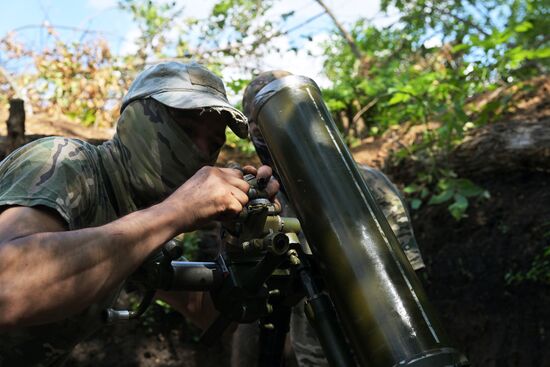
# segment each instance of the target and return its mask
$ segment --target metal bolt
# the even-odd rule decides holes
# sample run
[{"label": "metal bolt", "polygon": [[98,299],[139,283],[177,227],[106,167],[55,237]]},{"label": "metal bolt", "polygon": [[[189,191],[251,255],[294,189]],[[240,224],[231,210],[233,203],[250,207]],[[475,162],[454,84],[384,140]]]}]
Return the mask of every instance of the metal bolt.
[{"label": "metal bolt", "polygon": [[296,266],[301,264],[299,263],[301,263],[297,253],[296,250],[292,249],[287,252],[287,253],[289,257],[289,262],[290,260],[291,265]]},{"label": "metal bolt", "polygon": [[261,250],[263,249],[263,241],[259,239],[253,239],[252,242],[252,244],[256,249]]},{"label": "metal bolt", "polygon": [[278,289],[273,289],[268,292],[269,296],[276,296],[280,294],[280,290]]}]

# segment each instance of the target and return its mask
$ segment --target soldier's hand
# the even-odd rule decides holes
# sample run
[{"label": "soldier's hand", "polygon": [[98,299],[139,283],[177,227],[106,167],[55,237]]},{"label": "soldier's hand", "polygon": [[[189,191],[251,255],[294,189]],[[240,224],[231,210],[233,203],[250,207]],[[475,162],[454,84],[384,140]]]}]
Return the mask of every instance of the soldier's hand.
[{"label": "soldier's hand", "polygon": [[267,184],[265,190],[270,198],[273,199],[280,189],[280,185],[278,181],[273,177],[273,173],[272,168],[266,165],[263,165],[258,168],[248,165],[243,167],[244,174],[253,174],[257,180],[264,180]]},{"label": "soldier's hand", "polygon": [[236,169],[205,166],[198,171],[162,203],[172,209],[180,216],[177,225],[181,232],[193,231],[211,220],[217,220],[221,221],[233,218],[241,212],[248,199],[247,193],[250,186],[243,178],[243,173]]}]

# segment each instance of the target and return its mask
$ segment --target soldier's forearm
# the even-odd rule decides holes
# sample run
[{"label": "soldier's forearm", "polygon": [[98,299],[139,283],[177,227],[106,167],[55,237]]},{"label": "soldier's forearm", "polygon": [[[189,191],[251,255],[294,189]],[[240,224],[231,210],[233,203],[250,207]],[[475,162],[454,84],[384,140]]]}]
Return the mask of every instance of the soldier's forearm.
[{"label": "soldier's forearm", "polygon": [[[72,231],[65,231],[52,225],[49,232],[36,233],[0,242],[0,329],[50,322],[58,320],[79,312],[91,304],[106,296],[137,268],[144,258],[160,245],[177,234],[177,222],[181,223],[181,218],[175,218],[167,206],[159,205],[133,213],[104,226]],[[33,222],[30,217],[29,225]]]}]

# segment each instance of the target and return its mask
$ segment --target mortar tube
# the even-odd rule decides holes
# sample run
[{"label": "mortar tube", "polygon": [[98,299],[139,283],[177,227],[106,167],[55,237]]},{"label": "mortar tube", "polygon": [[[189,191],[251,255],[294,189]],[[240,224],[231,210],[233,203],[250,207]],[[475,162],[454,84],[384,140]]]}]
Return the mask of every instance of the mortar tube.
[{"label": "mortar tube", "polygon": [[321,92],[312,79],[296,76],[288,76],[269,83],[257,94],[253,103],[252,118],[257,122],[275,164],[275,168],[296,212],[304,233],[316,259],[348,338],[361,365],[379,367],[402,366],[465,366],[468,362],[453,347],[434,314],[420,283],[357,168],[351,154],[339,135],[335,124],[321,97]]}]

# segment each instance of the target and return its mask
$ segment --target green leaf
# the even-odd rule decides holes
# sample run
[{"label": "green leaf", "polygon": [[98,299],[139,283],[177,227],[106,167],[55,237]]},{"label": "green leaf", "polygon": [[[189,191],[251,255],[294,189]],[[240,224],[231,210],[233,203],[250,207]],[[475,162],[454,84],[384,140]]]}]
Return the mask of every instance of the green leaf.
[{"label": "green leaf", "polygon": [[533,28],[533,24],[532,23],[528,21],[524,21],[516,26],[514,29],[516,32],[520,33],[525,32]]},{"label": "green leaf", "polygon": [[425,199],[429,194],[430,193],[428,189],[427,188],[423,188],[420,193],[420,197],[423,199]]},{"label": "green leaf", "polygon": [[406,186],[403,190],[404,193],[410,194],[416,192],[420,190],[420,188],[419,186],[415,184],[410,184],[412,185]]},{"label": "green leaf", "polygon": [[327,106],[331,112],[343,110],[346,108],[346,104],[343,102],[339,100],[335,99],[327,99],[326,102]]},{"label": "green leaf", "polygon": [[461,101],[455,101],[454,105],[454,109],[455,115],[460,121],[462,124],[462,125],[466,123],[469,119],[467,115],[464,110],[463,103],[462,105]]},{"label": "green leaf", "polygon": [[389,100],[388,105],[391,106],[399,103],[408,101],[408,100],[412,97],[408,94],[397,92],[397,93],[393,95],[393,97]]},{"label": "green leaf", "polygon": [[413,199],[412,199],[410,203],[411,207],[413,210],[417,210],[421,206],[422,202],[420,199],[415,199],[417,198]]},{"label": "green leaf", "polygon": [[550,58],[550,48],[546,47],[548,48],[541,48],[536,50],[532,50],[529,56],[527,57],[530,59],[539,59]]},{"label": "green leaf", "polygon": [[157,299],[156,298],[155,303],[158,305],[164,308],[165,308],[169,309],[170,307],[171,306],[167,303],[159,299]]},{"label": "green leaf", "polygon": [[456,220],[460,220],[461,219],[465,216],[465,212],[468,207],[468,202],[467,198],[459,194],[454,195],[455,202],[448,207],[448,209],[451,214]]},{"label": "green leaf", "polygon": [[[441,192],[449,190],[453,187],[451,179],[447,179],[443,178],[438,180],[437,186]],[[444,175],[446,174],[442,172],[443,176]]]},{"label": "green leaf", "polygon": [[436,195],[431,197],[428,203],[430,205],[434,205],[443,203],[448,201],[453,197],[454,191],[455,190],[446,190]]},{"label": "green leaf", "polygon": [[219,15],[226,15],[227,11],[231,8],[232,4],[232,2],[227,0],[223,0],[225,1],[221,1],[216,4],[213,9],[212,14],[216,16]]},{"label": "green leaf", "polygon": [[452,52],[455,53],[464,50],[468,50],[471,46],[466,44],[458,44],[452,47]]},{"label": "green leaf", "polygon": [[471,181],[468,179],[460,178],[462,179],[456,179],[455,182],[455,189],[457,193],[465,197],[469,197],[482,195],[485,191],[480,187],[476,185]]}]

